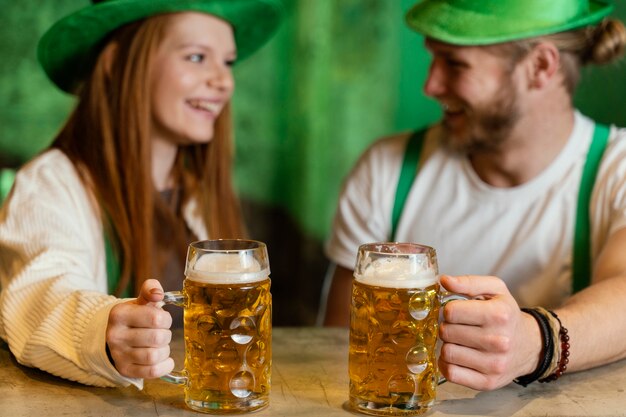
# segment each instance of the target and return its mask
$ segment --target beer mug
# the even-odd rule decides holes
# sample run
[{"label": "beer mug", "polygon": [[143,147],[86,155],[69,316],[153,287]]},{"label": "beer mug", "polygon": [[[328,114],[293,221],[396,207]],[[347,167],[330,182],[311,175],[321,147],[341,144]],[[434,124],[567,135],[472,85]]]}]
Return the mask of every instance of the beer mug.
[{"label": "beer mug", "polygon": [[174,372],[163,377],[165,381],[184,386],[185,402],[191,409],[202,412],[219,414],[242,413],[261,409],[269,404],[271,368],[271,302],[268,255],[265,243],[248,240],[208,240],[191,243],[188,248],[182,292],[166,292],[164,302],[184,307],[184,324],[185,360],[183,371]]},{"label": "beer mug", "polygon": [[435,404],[436,388],[440,381],[437,364],[436,352],[440,307],[448,301],[467,297],[442,291],[438,282],[438,269],[435,249],[427,246],[410,243],[370,243],[359,247],[353,281],[350,314],[349,357],[350,405],[354,410],[365,414],[394,416],[415,415],[425,413]]}]

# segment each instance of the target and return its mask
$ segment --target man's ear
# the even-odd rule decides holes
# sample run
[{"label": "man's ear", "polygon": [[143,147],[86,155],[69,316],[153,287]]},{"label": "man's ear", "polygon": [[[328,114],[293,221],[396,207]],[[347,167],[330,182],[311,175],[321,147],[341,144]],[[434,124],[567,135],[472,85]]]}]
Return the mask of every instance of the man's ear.
[{"label": "man's ear", "polygon": [[531,51],[526,58],[528,83],[529,89],[541,89],[554,82],[559,73],[559,69],[561,64],[560,59],[560,52],[553,43],[547,42],[539,42]]}]

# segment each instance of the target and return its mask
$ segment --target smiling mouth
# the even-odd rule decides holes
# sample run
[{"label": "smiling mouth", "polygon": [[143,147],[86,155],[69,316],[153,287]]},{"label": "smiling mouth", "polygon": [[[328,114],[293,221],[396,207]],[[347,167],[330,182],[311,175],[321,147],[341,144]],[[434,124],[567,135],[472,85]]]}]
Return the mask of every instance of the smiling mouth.
[{"label": "smiling mouth", "polygon": [[196,99],[192,99],[187,101],[187,102],[192,108],[210,113],[216,115],[220,113],[222,107],[220,103],[212,102],[214,101]]},{"label": "smiling mouth", "polygon": [[442,106],[443,110],[446,115],[455,116],[465,112],[462,106],[458,105],[447,104],[443,103]]}]

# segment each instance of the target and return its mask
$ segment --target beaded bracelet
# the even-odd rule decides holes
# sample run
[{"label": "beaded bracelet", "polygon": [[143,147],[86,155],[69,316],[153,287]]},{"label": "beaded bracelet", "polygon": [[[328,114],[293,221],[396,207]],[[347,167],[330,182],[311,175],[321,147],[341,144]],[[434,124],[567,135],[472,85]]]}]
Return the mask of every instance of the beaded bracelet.
[{"label": "beaded bracelet", "polygon": [[569,362],[569,358],[570,354],[569,349],[570,348],[568,330],[563,326],[561,321],[557,315],[553,311],[547,310],[558,321],[560,328],[559,332],[561,352],[560,355],[558,369],[552,374],[542,379],[539,379],[539,382],[546,383],[555,381],[565,373],[567,366]]},{"label": "beaded bracelet", "polygon": [[518,377],[512,381],[525,387],[529,384],[539,379],[548,369],[551,363],[554,352],[554,342],[548,319],[536,309],[522,308],[522,311],[531,315],[536,320],[539,325],[542,339],[542,349],[543,355],[538,364],[537,368],[532,373]]}]

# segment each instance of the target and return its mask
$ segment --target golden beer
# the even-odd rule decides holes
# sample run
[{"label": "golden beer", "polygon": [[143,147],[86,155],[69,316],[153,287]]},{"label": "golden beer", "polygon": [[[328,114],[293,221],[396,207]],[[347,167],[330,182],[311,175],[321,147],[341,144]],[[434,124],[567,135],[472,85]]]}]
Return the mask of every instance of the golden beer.
[{"label": "golden beer", "polygon": [[184,386],[186,404],[193,410],[216,414],[245,413],[266,407],[269,403],[272,356],[271,348],[272,328],[272,301],[270,292],[269,263],[265,244],[257,241],[224,239],[195,242],[189,245],[182,292],[167,292],[163,302],[184,307],[185,366],[183,371],[173,372],[162,377],[165,381]]},{"label": "golden beer", "polygon": [[190,407],[204,411],[208,408],[222,413],[250,411],[261,408],[268,404],[270,388],[271,362],[271,307],[270,280],[266,278],[258,282],[239,284],[215,284],[199,282],[186,278],[184,285],[184,293],[187,299],[184,315],[185,351],[185,368],[189,379],[185,391],[186,402]]},{"label": "golden beer", "polygon": [[[423,255],[413,253],[403,257],[402,252],[413,248],[392,244],[363,245],[360,249],[352,289],[350,317],[349,358],[350,404],[353,409],[366,414],[379,415],[413,415],[425,413],[434,405],[438,378],[436,347],[439,326],[440,288],[437,278],[436,257],[432,248],[418,246],[428,253]],[[416,265],[415,258],[421,260]]]}]

